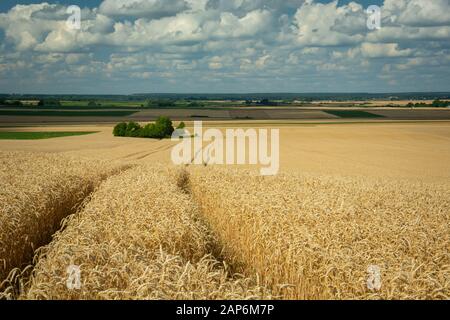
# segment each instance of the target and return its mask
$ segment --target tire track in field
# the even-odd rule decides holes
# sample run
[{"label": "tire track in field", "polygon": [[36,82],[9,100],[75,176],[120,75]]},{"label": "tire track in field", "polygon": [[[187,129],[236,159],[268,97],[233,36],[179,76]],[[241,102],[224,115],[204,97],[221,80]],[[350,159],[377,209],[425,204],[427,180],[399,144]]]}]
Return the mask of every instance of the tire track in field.
[{"label": "tire track in field", "polygon": [[120,157],[115,159],[116,160],[140,160],[157,153],[166,151],[173,147],[173,146],[174,145],[171,144],[167,145],[162,145],[155,148],[150,149],[150,151],[146,150],[132,153]]},{"label": "tire track in field", "polygon": [[[64,229],[64,222],[67,217],[76,214],[86,200],[91,196],[98,186],[108,179],[134,167],[133,165],[117,165],[117,167],[101,174],[89,181],[87,185],[80,184],[76,189],[72,190],[72,194],[76,194],[75,198],[69,201],[64,197],[60,199],[48,201],[48,205],[52,212],[54,217],[52,223],[48,223],[40,220],[44,219],[45,215],[42,211],[36,211],[41,215],[34,218],[36,224],[47,225],[48,230],[41,230],[38,240],[34,239],[36,235],[32,227],[28,226],[27,231],[28,235],[23,239],[16,240],[16,244],[20,242],[27,241],[21,245],[31,248],[25,252],[17,252],[16,254],[21,256],[13,261],[4,260],[4,264],[3,271],[0,267],[0,300],[5,299],[16,299],[25,289],[36,264],[39,260],[39,253],[41,249],[52,242],[54,234],[60,230]],[[79,176],[79,184],[83,181]]]}]

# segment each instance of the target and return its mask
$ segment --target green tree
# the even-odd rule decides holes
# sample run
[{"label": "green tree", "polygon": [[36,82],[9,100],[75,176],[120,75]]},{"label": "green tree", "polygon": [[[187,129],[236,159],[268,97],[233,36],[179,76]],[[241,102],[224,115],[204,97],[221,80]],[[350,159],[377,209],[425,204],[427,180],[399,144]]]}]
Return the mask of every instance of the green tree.
[{"label": "green tree", "polygon": [[197,108],[204,107],[204,104],[196,101],[192,102],[190,102],[187,106],[187,107],[192,108]]},{"label": "green tree", "polygon": [[147,124],[147,125],[143,127],[140,131],[140,137],[143,138],[152,138],[155,134],[155,125],[153,124]]},{"label": "green tree", "polygon": [[171,100],[151,100],[151,99],[146,101],[146,107],[171,107],[175,106],[175,102]]},{"label": "green tree", "polygon": [[140,134],[141,126],[137,123],[132,121],[128,123],[126,131],[126,136],[129,137],[136,137],[140,136]]},{"label": "green tree", "polygon": [[38,106],[58,107],[62,105],[61,104],[59,100],[51,99],[47,99],[45,100],[40,100],[38,104]]},{"label": "green tree", "polygon": [[448,101],[435,100],[434,102],[433,100],[432,106],[436,108],[444,108],[449,106],[450,104],[450,102]]},{"label": "green tree", "polygon": [[157,103],[158,107],[173,107],[175,106],[175,102],[171,100],[159,100]]},{"label": "green tree", "polygon": [[133,122],[125,123],[120,123],[115,126],[113,133],[116,136],[136,137],[147,138],[163,139],[171,136],[175,129],[173,128],[172,121],[167,117],[159,117],[155,123],[148,124],[142,127],[137,123]]},{"label": "green tree", "polygon": [[158,118],[155,124],[161,131],[164,135],[164,137],[171,136],[174,131],[173,124],[169,117],[162,116]]},{"label": "green tree", "polygon": [[123,122],[118,124],[117,124],[114,128],[113,132],[114,136],[125,137],[127,133],[127,123]]}]

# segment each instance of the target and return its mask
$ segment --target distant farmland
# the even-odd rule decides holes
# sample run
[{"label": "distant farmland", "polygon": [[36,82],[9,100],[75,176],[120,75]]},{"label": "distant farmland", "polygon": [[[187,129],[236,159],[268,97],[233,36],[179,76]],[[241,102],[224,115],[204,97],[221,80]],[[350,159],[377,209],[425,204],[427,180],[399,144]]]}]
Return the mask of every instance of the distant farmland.
[{"label": "distant farmland", "polygon": [[146,122],[155,120],[161,116],[166,116],[176,121],[191,121],[195,119],[203,119],[208,121],[253,120],[259,120],[264,121],[268,120],[305,121],[311,120],[340,122],[345,121],[357,121],[361,120],[368,121],[414,120],[450,120],[450,109],[431,110],[415,109],[386,109],[366,108],[362,110],[347,108],[336,109],[322,108],[287,108],[283,107],[261,108],[248,108],[244,107],[236,108],[185,108],[181,109],[171,108],[118,109],[102,107],[74,107],[44,108],[46,109],[16,108],[0,108],[0,123],[65,123],[108,122],[129,121]]},{"label": "distant farmland", "polygon": [[44,111],[38,110],[34,111],[8,110],[0,110],[0,116],[16,116],[18,117],[23,116],[46,117],[126,117],[131,115],[135,113],[135,111],[59,111]]},{"label": "distant farmland", "polygon": [[94,132],[0,132],[0,140],[38,140],[55,138],[64,137],[75,136],[86,135],[96,133]]},{"label": "distant farmland", "polygon": [[325,112],[336,116],[337,116],[341,118],[384,118],[384,116],[364,111],[354,110],[328,110]]}]

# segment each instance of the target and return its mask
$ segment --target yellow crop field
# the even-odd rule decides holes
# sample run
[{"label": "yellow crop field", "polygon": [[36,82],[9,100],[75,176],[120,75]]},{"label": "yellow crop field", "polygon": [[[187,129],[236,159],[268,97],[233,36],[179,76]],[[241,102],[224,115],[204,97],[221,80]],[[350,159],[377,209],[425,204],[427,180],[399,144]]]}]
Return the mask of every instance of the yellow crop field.
[{"label": "yellow crop field", "polygon": [[16,273],[31,263],[35,250],[50,241],[53,233],[60,229],[60,223],[68,215],[76,212],[77,208],[88,194],[107,177],[121,170],[123,165],[98,161],[87,161],[72,157],[66,157],[58,155],[14,152],[0,152],[0,280],[1,288],[11,290],[11,285],[15,278]]},{"label": "yellow crop field", "polygon": [[[227,272],[226,266],[217,261],[212,254],[214,250],[214,239],[200,219],[197,208],[189,196],[177,186],[175,172],[171,173],[164,169],[142,166],[129,171],[108,180],[94,193],[79,214],[66,221],[67,228],[56,236],[55,240],[44,250],[44,256],[36,266],[30,289],[22,298],[43,299],[237,299],[264,298],[264,292],[249,279],[231,277]],[[66,285],[66,267],[76,264],[82,267],[80,290],[69,290]]]},{"label": "yellow crop field", "polygon": [[287,125],[280,130],[280,172],[274,176],[260,176],[258,167],[198,165],[174,166],[169,159],[173,141],[111,137],[111,127],[103,127],[94,135],[59,138],[60,144],[50,141],[1,141],[0,161],[0,299],[79,300],[102,299],[158,300],[315,299],[421,299],[450,300],[450,244],[449,123],[432,124],[406,124],[297,126]]},{"label": "yellow crop field", "polygon": [[[450,297],[450,0],[102,0],[92,1],[40,0],[26,1],[0,0],[0,305],[3,316],[29,310],[38,315],[82,314],[76,304],[105,304],[101,311],[129,317],[141,306],[145,318],[209,319],[222,318],[242,319],[303,317],[308,306],[315,317],[333,311],[355,300],[368,306],[359,314],[352,305],[344,315],[366,316],[385,301],[430,300],[443,305]],[[52,306],[61,299],[66,313],[39,311],[39,307]],[[401,315],[416,313],[414,306],[401,302]]]},{"label": "yellow crop field", "polygon": [[[440,184],[428,185],[362,178],[350,178],[334,176],[282,175],[272,178],[262,177],[250,172],[209,168],[195,171],[190,176],[189,187],[201,205],[204,219],[223,244],[227,259],[242,267],[241,272],[257,273],[274,294],[289,299],[450,299],[450,211],[449,186]],[[380,269],[381,290],[370,290],[367,285],[370,268]]]}]

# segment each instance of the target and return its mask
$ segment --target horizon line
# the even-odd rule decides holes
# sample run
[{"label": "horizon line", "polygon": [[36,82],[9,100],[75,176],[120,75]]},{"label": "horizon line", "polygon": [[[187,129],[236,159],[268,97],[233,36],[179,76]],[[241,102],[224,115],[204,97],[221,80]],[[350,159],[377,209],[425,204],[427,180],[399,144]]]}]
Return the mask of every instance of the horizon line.
[{"label": "horizon line", "polygon": [[59,96],[63,95],[84,96],[130,96],[153,95],[261,95],[268,94],[273,95],[277,94],[284,95],[296,95],[331,94],[362,94],[375,95],[392,94],[390,95],[399,94],[450,94],[450,91],[410,91],[388,92],[366,92],[362,91],[348,92],[332,92],[334,91],[326,92],[278,92],[274,91],[274,92],[216,92],[209,93],[203,92],[160,92],[138,93],[125,93],[121,94],[113,93],[0,93],[0,95],[5,96],[18,95],[16,96],[34,95],[38,96],[43,95],[50,95]]}]

